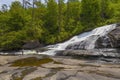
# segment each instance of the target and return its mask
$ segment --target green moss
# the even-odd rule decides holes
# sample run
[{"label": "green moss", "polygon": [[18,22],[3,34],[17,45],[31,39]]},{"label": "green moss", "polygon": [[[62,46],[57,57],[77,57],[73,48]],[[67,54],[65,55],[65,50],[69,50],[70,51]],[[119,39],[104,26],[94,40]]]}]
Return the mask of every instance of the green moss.
[{"label": "green moss", "polygon": [[11,66],[16,66],[14,67],[19,66],[19,67],[30,66],[41,66],[41,65],[46,63],[53,62],[56,64],[60,64],[60,63],[53,60],[54,59],[46,58],[41,59],[34,57],[28,57],[30,58],[26,58],[14,61]]}]

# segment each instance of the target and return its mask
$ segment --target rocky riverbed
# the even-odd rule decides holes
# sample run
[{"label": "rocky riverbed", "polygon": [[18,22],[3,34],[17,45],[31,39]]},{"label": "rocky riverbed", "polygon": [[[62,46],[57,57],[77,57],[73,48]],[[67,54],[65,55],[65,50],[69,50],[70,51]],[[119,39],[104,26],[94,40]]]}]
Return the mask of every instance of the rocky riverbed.
[{"label": "rocky riverbed", "polygon": [[103,58],[94,60],[95,59],[82,59],[73,57],[63,56],[57,56],[53,57],[42,55],[26,55],[8,56],[9,55],[5,56],[1,55],[0,58],[0,80],[120,80],[120,69],[119,58],[117,59],[112,58],[108,60]]}]

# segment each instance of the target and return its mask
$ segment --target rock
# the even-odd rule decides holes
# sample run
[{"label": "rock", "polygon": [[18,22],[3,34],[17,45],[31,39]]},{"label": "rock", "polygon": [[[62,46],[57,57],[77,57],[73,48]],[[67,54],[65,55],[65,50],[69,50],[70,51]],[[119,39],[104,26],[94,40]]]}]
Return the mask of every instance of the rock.
[{"label": "rock", "polygon": [[97,40],[95,45],[97,46],[94,48],[120,48],[120,26],[117,26],[116,29],[115,29],[109,33],[105,36],[101,37]]},{"label": "rock", "polygon": [[47,47],[44,47],[36,49],[37,52],[42,52],[50,50],[51,49],[45,48]]},{"label": "rock", "polygon": [[95,49],[96,48],[120,48],[120,24],[117,24],[117,25],[116,29],[113,30],[105,36],[103,36],[99,38],[98,39],[96,42],[95,46],[96,45]]},{"label": "rock", "polygon": [[[24,56],[12,56],[8,57],[4,56],[0,56],[1,57],[5,60],[8,58],[8,61],[13,61],[5,64],[0,66],[0,80],[120,80],[120,66],[119,64],[104,62],[105,63],[91,60],[78,59],[67,57],[48,57],[54,60],[54,62],[46,63],[40,66],[26,66],[22,67],[18,66],[19,67],[13,67],[9,65],[13,64],[11,63],[17,60],[12,60],[16,58],[22,59],[26,57],[34,57],[38,58],[39,57],[41,59],[45,58],[44,56],[32,55],[31,56],[27,55],[22,55]],[[0,62],[1,65],[3,63],[1,62]]]},{"label": "rock", "polygon": [[38,40],[34,40],[36,41],[30,41],[25,43],[22,48],[25,49],[32,49],[40,47],[44,46],[43,45],[42,46]]},{"label": "rock", "polygon": [[95,48],[98,48],[96,49],[101,48],[115,48],[116,46],[116,42],[114,41],[114,37],[113,37],[109,35],[105,36],[103,36],[97,39],[96,43],[95,44]]},{"label": "rock", "polygon": [[72,56],[72,57],[76,56],[77,57],[87,58],[91,57],[89,58],[93,57],[93,59],[95,59],[99,57],[112,58],[120,58],[120,52],[119,54],[118,50],[114,49],[95,49],[93,50],[70,50],[58,51],[56,54],[56,55],[61,56],[61,55],[66,56]]},{"label": "rock", "polygon": [[[90,36],[88,36],[85,40],[73,43],[69,44],[66,48],[67,49],[77,50],[92,49],[96,49],[100,48],[98,49],[103,48],[120,48],[120,24],[117,24],[115,29],[114,29],[106,34],[101,36],[99,35],[95,35],[97,34]],[[99,34],[99,31],[98,32]]]},{"label": "rock", "polygon": [[[66,49],[80,50],[81,48],[81,50],[86,49],[90,49],[94,48],[94,45],[93,45],[95,41],[97,40],[99,36],[97,35],[93,35],[91,36],[90,36],[86,39],[82,41],[73,43],[67,46]],[[92,42],[93,44],[91,44]]]},{"label": "rock", "polygon": [[113,38],[110,39],[113,39],[114,44],[115,42],[115,47],[120,48],[120,26],[118,26],[115,30],[111,31],[108,35],[109,35]]}]

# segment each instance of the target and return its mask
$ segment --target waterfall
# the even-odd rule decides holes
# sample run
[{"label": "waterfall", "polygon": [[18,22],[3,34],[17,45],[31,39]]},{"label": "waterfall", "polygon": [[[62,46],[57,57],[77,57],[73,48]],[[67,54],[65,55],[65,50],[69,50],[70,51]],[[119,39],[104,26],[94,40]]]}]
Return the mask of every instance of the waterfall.
[{"label": "waterfall", "polygon": [[55,55],[55,51],[69,49],[94,49],[95,47],[95,43],[97,40],[99,38],[106,35],[113,30],[116,29],[117,24],[110,24],[112,25],[108,25],[96,28],[94,30],[87,32],[85,32],[79,35],[77,35],[73,37],[69,40],[62,43],[54,44],[56,45],[50,45],[46,47],[51,50],[47,51],[46,51],[38,54],[40,54]]}]

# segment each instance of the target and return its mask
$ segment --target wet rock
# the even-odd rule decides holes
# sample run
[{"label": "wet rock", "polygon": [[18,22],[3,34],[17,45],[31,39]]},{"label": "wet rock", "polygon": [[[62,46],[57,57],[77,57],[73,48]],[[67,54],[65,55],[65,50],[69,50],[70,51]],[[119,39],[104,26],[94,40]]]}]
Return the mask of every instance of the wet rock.
[{"label": "wet rock", "polygon": [[44,46],[41,44],[39,44],[41,43],[37,40],[33,41],[30,41],[25,43],[22,48],[25,49],[32,49]]},{"label": "wet rock", "polygon": [[112,39],[114,39],[113,42],[115,43],[115,47],[119,47],[120,49],[120,26],[118,26],[115,30],[111,31],[108,35],[112,36],[111,40]]},{"label": "wet rock", "polygon": [[105,29],[107,34],[103,35],[101,35],[102,33],[98,35],[97,33],[101,33],[100,32],[100,30],[97,32],[95,33],[97,34],[95,34],[91,36],[89,36],[84,40],[69,44],[66,48],[66,49],[79,50],[90,49],[94,49],[98,48],[96,49],[100,48],[98,49],[103,48],[120,48],[120,24],[116,24],[116,28],[112,30],[109,32]]},{"label": "wet rock", "polygon": [[109,33],[105,36],[98,38],[98,40],[96,42],[96,48],[120,48],[120,26],[117,26],[116,29],[115,29]]},{"label": "wet rock", "polygon": [[115,47],[114,43],[115,44],[113,41],[113,38],[112,38],[108,36],[103,36],[99,38],[98,39],[95,44],[95,48],[98,48],[96,49],[101,48],[111,48]]},{"label": "wet rock", "polygon": [[93,49],[94,48],[94,44],[93,46],[94,42],[100,37],[97,35],[93,35],[91,36],[90,36],[86,39],[82,41],[73,43],[68,45],[66,48],[68,50],[69,49],[76,50],[80,50],[89,49]]},{"label": "wet rock", "polygon": [[70,50],[58,51],[56,54],[56,55],[61,56],[61,55],[64,56],[73,56],[74,57],[75,56],[84,58],[93,57],[93,59],[95,59],[99,57],[112,58],[112,57],[119,58],[120,58],[120,52],[119,54],[118,50],[114,49],[94,49],[90,50]]}]

